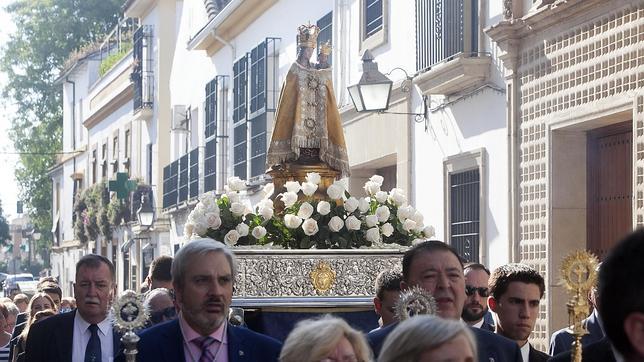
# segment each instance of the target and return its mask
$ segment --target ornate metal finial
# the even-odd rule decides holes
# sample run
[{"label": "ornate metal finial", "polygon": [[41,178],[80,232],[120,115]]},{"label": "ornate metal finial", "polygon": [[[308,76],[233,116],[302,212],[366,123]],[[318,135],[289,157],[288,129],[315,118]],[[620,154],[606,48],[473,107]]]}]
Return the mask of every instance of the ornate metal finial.
[{"label": "ornate metal finial", "polygon": [[318,293],[322,294],[329,290],[332,286],[336,279],[336,273],[326,261],[320,261],[314,269],[310,272],[310,276],[312,283],[314,287]]},{"label": "ornate metal finial", "polygon": [[590,306],[586,298],[590,290],[596,285],[598,260],[596,256],[586,251],[578,251],[569,255],[563,260],[561,268],[562,279],[562,283],[573,296],[567,304],[571,334],[575,337],[572,346],[572,352],[571,361],[577,362],[581,362],[582,352],[581,340],[582,336],[588,333],[586,328],[582,321],[587,315]]},{"label": "ornate metal finial", "polygon": [[297,45],[303,47],[311,48],[315,48],[317,43],[317,38],[320,30],[318,26],[313,24],[308,24],[302,25],[298,27],[297,41]]},{"label": "ornate metal finial", "polygon": [[136,345],[140,338],[133,332],[145,326],[149,318],[149,314],[143,304],[141,295],[131,290],[125,290],[122,294],[112,306],[113,314],[115,318],[115,328],[124,335],[121,340],[125,346],[125,353],[127,362],[135,362],[137,352]]},{"label": "ornate metal finial", "polygon": [[513,17],[513,9],[512,11],[513,3],[512,5],[513,1],[511,0],[504,0],[503,3],[503,11],[504,19],[507,20],[511,20]]},{"label": "ornate metal finial", "polygon": [[415,286],[401,293],[400,298],[395,307],[395,314],[397,319],[401,321],[405,320],[416,315],[434,315],[437,311],[437,305],[435,300],[431,294],[422,288]]}]

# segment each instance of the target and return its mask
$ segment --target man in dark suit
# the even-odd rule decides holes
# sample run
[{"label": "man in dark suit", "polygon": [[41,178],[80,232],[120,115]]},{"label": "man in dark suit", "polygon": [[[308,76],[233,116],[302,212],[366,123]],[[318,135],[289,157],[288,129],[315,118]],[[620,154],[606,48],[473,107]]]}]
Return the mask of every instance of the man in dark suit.
[{"label": "man in dark suit", "polygon": [[464,266],[465,287],[467,296],[461,318],[468,324],[473,327],[482,329],[494,332],[494,324],[490,324],[485,318],[489,311],[487,303],[487,298],[489,295],[488,282],[490,274],[489,270],[482,264],[478,263],[469,263]]},{"label": "man in dark suit", "polygon": [[109,316],[109,309],[116,290],[114,265],[105,257],[93,254],[89,254],[82,257],[76,265],[76,274],[74,288],[74,292],[77,303],[77,310],[48,318],[32,325],[26,343],[26,361],[33,362],[65,362],[89,360],[97,362],[109,362],[123,357],[118,335],[114,331]]},{"label": "man in dark suit", "polygon": [[[418,244],[406,251],[403,260],[403,280],[400,285],[402,290],[417,286],[431,293],[436,300],[438,309],[437,313],[440,317],[450,319],[460,319],[466,297],[462,261],[454,249],[441,241],[431,240]],[[508,339],[478,328],[470,328],[476,339],[478,352],[480,362],[501,361],[521,361],[521,356],[517,344]],[[393,324],[368,334],[367,339],[375,355],[378,355],[385,339],[398,324]]]},{"label": "man in dark suit", "polygon": [[234,256],[224,244],[210,239],[196,239],[186,244],[176,254],[172,264],[172,275],[176,301],[180,310],[179,317],[175,320],[157,325],[142,332],[139,339],[137,361],[144,362],[214,361],[218,360],[237,361],[277,361],[280,353],[281,343],[274,339],[254,332],[248,329],[234,326],[227,322],[228,311],[232,300],[233,286],[236,274]]},{"label": "man in dark suit", "polygon": [[489,287],[490,295],[488,299],[489,308],[497,315],[496,326],[496,333],[515,341],[521,349],[522,358],[524,362],[546,362],[550,356],[534,348],[528,341],[539,313],[539,306],[545,290],[545,283],[543,277],[534,269],[524,264],[513,263],[504,265],[494,270],[489,279]]}]

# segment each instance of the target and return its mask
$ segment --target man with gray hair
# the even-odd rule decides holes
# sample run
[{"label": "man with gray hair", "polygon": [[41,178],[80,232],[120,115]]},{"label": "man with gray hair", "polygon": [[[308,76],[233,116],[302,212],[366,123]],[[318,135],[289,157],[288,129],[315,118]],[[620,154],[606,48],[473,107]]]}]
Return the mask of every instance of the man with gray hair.
[{"label": "man with gray hair", "polygon": [[144,305],[150,314],[150,326],[158,324],[167,321],[172,320],[176,318],[176,309],[174,305],[173,298],[169,290],[161,287],[149,291],[145,296]]},{"label": "man with gray hair", "polygon": [[138,362],[152,361],[156,362],[195,361],[277,361],[280,353],[281,343],[274,339],[249,330],[231,325],[227,321],[229,310],[232,300],[233,286],[236,274],[235,257],[229,248],[222,243],[211,239],[204,238],[193,240],[184,245],[176,254],[172,264],[172,277],[176,301],[180,311],[178,319],[154,326],[142,332],[138,346]]}]

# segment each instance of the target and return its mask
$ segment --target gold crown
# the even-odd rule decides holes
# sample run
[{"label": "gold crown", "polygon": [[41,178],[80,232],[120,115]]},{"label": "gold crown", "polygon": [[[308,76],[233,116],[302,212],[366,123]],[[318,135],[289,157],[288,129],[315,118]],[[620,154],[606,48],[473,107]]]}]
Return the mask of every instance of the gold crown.
[{"label": "gold crown", "polygon": [[315,25],[308,24],[306,25],[302,25],[298,27],[297,42],[298,46],[301,46],[311,48],[315,48],[316,46],[317,39],[320,29]]},{"label": "gold crown", "polygon": [[319,45],[319,53],[325,55],[330,55],[332,48],[330,41],[327,41]]}]

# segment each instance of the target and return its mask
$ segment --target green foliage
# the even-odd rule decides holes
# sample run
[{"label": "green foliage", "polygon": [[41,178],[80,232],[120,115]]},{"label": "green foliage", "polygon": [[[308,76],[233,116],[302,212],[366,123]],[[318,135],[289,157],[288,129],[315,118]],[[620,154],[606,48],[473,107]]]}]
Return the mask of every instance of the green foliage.
[{"label": "green foliage", "polygon": [[9,245],[10,243],[8,240],[10,239],[9,228],[9,226],[3,212],[2,203],[1,199],[0,202],[0,245]]},{"label": "green foliage", "polygon": [[102,77],[117,63],[127,54],[129,53],[132,48],[132,43],[123,43],[121,49],[116,52],[111,54],[107,58],[103,59],[99,66],[99,75]]},{"label": "green foliage", "polygon": [[110,240],[112,236],[113,228],[120,225],[124,222],[130,222],[130,203],[119,200],[115,195],[111,197],[105,182],[101,182],[90,187],[83,191],[77,198],[74,204],[74,212],[75,216],[74,229],[75,235],[77,239],[84,243],[90,240],[95,240],[100,236]]},{"label": "green foliage", "polygon": [[[17,108],[12,117],[9,135],[17,151],[22,153],[20,162],[16,172],[16,179],[20,186],[20,199],[25,200],[29,216],[38,230],[50,230],[52,222],[51,215],[52,193],[48,171],[56,162],[55,153],[61,151],[62,121],[62,86],[54,83],[66,59],[72,51],[88,44],[100,41],[116,24],[123,0],[15,0],[5,8],[15,24],[16,29],[2,49],[0,56],[0,70],[8,77],[1,94],[6,102]],[[41,251],[48,265],[48,250],[52,240],[51,233],[44,233],[36,248]]]}]

